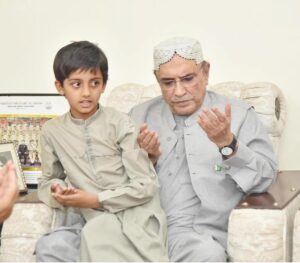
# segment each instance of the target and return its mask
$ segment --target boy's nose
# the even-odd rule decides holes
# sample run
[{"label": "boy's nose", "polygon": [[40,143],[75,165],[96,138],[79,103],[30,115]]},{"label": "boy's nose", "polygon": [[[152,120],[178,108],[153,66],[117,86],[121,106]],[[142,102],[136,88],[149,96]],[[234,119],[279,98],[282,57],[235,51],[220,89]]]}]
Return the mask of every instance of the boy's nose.
[{"label": "boy's nose", "polygon": [[90,89],[88,85],[84,85],[83,90],[82,92],[84,96],[89,96],[90,94]]}]

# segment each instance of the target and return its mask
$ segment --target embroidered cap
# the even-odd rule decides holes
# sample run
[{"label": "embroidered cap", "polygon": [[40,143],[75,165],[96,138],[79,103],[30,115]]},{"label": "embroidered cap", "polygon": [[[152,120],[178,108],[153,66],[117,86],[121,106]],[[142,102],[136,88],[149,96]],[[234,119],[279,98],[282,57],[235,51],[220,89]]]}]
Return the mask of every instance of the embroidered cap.
[{"label": "embroidered cap", "polygon": [[204,60],[201,46],[200,42],[196,40],[191,38],[181,37],[176,37],[169,39],[159,43],[159,44],[154,47],[153,57],[154,63],[154,70],[158,70],[161,65],[166,63],[170,61],[173,57],[176,54],[184,59],[195,60],[196,64],[200,63]]}]

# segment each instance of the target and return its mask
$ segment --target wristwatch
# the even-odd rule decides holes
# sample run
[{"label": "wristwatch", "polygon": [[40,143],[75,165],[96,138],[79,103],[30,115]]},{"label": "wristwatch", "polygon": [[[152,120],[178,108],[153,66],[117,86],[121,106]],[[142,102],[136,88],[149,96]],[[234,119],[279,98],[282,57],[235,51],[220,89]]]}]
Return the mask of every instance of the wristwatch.
[{"label": "wristwatch", "polygon": [[236,135],[233,135],[233,139],[231,143],[229,145],[221,147],[219,150],[219,151],[222,155],[222,156],[226,158],[227,157],[231,155],[236,149],[237,144],[237,140],[235,136]]}]

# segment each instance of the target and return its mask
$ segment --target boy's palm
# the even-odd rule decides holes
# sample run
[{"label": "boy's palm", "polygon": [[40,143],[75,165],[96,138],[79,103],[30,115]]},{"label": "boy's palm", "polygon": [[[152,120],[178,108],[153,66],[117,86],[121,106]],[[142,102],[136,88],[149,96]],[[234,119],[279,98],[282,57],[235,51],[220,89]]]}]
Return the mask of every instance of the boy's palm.
[{"label": "boy's palm", "polygon": [[96,194],[89,193],[81,190],[72,188],[73,189],[68,188],[70,189],[65,189],[60,193],[55,193],[54,191],[53,196],[57,201],[58,202],[64,206],[68,207],[89,208],[100,208],[101,206],[99,202]]}]

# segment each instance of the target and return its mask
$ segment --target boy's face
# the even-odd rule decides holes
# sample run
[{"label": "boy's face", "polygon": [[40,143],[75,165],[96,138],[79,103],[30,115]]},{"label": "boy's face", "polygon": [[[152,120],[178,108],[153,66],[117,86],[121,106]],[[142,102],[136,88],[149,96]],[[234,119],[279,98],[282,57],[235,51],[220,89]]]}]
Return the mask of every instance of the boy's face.
[{"label": "boy's face", "polygon": [[101,93],[104,91],[105,87],[102,74],[100,70],[92,71],[83,71],[79,69],[70,74],[69,77],[64,80],[63,85],[58,81],[55,81],[55,85],[59,93],[67,99],[70,106],[70,110],[73,117],[79,119],[86,119],[93,115],[97,111],[98,103]]}]

